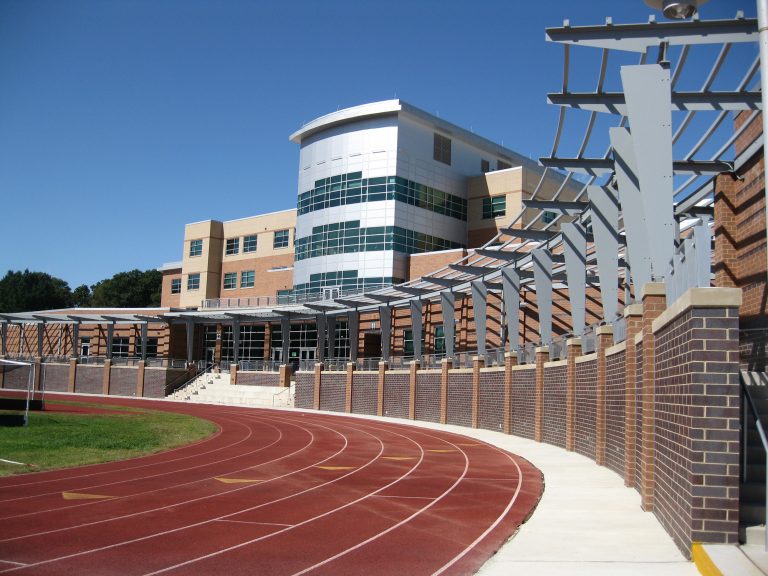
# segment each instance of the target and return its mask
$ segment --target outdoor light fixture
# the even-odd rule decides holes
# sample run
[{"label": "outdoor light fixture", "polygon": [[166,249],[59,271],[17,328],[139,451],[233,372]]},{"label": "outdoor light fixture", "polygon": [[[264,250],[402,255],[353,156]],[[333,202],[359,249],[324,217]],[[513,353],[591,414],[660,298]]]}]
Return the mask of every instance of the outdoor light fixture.
[{"label": "outdoor light fixture", "polygon": [[672,19],[686,19],[694,16],[697,12],[699,6],[707,2],[709,0],[645,0],[646,5],[655,9],[662,11],[665,17]]}]

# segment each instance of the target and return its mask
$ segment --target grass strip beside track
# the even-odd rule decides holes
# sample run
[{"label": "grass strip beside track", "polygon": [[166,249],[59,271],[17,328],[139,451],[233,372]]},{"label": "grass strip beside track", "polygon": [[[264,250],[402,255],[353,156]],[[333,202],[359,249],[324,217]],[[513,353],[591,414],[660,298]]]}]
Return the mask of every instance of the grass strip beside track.
[{"label": "grass strip beside track", "polygon": [[[97,404],[69,403],[101,412],[96,414],[70,413],[55,411],[30,413],[28,426],[0,428],[0,459],[22,463],[26,465],[11,464],[0,461],[0,476],[93,464],[136,457],[191,443],[209,436],[218,429],[212,422],[182,414],[144,410]],[[102,413],[113,409],[116,413]]]}]

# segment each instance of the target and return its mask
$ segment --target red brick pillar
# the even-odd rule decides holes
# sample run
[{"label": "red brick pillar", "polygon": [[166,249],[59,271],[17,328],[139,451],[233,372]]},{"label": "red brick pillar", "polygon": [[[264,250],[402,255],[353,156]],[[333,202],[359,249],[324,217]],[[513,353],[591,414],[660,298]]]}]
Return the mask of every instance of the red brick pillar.
[{"label": "red brick pillar", "polygon": [[417,381],[417,377],[419,366],[419,360],[414,360],[410,362],[409,373],[409,417],[412,421],[416,419],[416,401]]},{"label": "red brick pillar", "polygon": [[663,283],[648,283],[641,289],[641,296],[643,304],[642,333],[643,366],[642,371],[642,406],[643,414],[641,434],[642,434],[642,459],[641,474],[642,480],[641,493],[643,510],[652,511],[654,507],[655,479],[655,344],[652,326],[653,322],[666,308],[665,287]]},{"label": "red brick pillar", "polygon": [[719,174],[715,180],[714,225],[715,247],[713,257],[713,270],[715,274],[715,287],[735,287],[739,286],[738,253],[738,241],[741,236],[738,226],[737,215],[739,202],[738,197],[738,181],[734,174]]},{"label": "red brick pillar", "polygon": [[320,408],[320,403],[322,378],[323,364],[322,362],[316,362],[314,368],[314,383],[313,406],[314,409],[319,410]]},{"label": "red brick pillar", "polygon": [[140,398],[144,396],[145,370],[145,361],[142,360],[138,362],[137,369],[136,397]]},{"label": "red brick pillar", "polygon": [[624,482],[626,487],[635,487],[637,461],[636,457],[637,443],[637,407],[636,398],[637,388],[636,384],[637,358],[635,342],[635,337],[642,329],[642,319],[643,309],[642,304],[632,304],[625,307],[624,316],[626,323],[625,352],[625,451]]},{"label": "red brick pillar", "polygon": [[348,362],[346,365],[346,377],[345,400],[345,410],[348,414],[352,412],[352,399],[353,387],[355,364],[352,362]]},{"label": "red brick pillar", "polygon": [[447,424],[447,405],[449,381],[449,372],[453,366],[453,360],[449,358],[444,358],[441,362],[441,378],[440,401],[440,424]]},{"label": "red brick pillar", "polygon": [[541,443],[543,436],[543,424],[544,380],[544,364],[549,361],[549,351],[548,347],[538,347],[535,351],[535,396],[534,419],[534,440]]},{"label": "red brick pillar", "polygon": [[263,360],[271,360],[271,334],[272,330],[271,328],[271,324],[267,323],[265,326],[264,337],[264,345]]},{"label": "red brick pillar", "polygon": [[606,387],[607,379],[605,350],[613,345],[613,326],[598,326],[596,333],[596,349],[597,379],[596,408],[596,447],[595,460],[598,465],[605,465],[606,435]]},{"label": "red brick pillar", "polygon": [[67,391],[74,394],[76,385],[78,358],[71,358],[69,364]]},{"label": "red brick pillar", "polygon": [[484,367],[485,361],[484,357],[477,356],[473,358],[472,394],[471,407],[471,424],[473,428],[478,428],[479,401],[480,375],[480,370]]},{"label": "red brick pillar", "polygon": [[234,363],[230,364],[230,384],[232,385],[236,385],[237,383],[238,364]]},{"label": "red brick pillar", "polygon": [[571,451],[575,451],[575,407],[576,375],[576,358],[581,355],[581,338],[572,338],[567,341],[566,388],[566,450]]},{"label": "red brick pillar", "polygon": [[511,433],[511,410],[513,398],[512,395],[512,383],[513,367],[517,365],[517,352],[506,352],[505,355],[504,393],[503,420],[503,425],[504,433],[509,434]]},{"label": "red brick pillar", "polygon": [[386,373],[388,369],[388,362],[381,360],[383,361],[379,361],[378,368],[377,398],[377,415],[383,416],[384,412],[384,392]]},{"label": "red brick pillar", "polygon": [[279,366],[279,386],[285,388],[290,387],[291,382],[292,370],[290,364],[283,364]]},{"label": "red brick pillar", "polygon": [[111,367],[111,359],[105,359],[103,367],[102,392],[103,395],[109,395],[110,391]]}]

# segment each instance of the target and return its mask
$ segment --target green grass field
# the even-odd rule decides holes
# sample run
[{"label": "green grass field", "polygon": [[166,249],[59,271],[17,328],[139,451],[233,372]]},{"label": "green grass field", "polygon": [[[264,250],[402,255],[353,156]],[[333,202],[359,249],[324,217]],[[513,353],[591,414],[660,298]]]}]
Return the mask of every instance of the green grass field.
[{"label": "green grass field", "polygon": [[[30,412],[28,427],[0,427],[0,459],[23,463],[19,465],[0,462],[0,476],[105,462],[135,457],[190,443],[208,437],[216,431],[216,427],[212,422],[181,414],[135,409],[117,406],[92,405],[103,410],[115,410],[115,414],[71,414],[51,412]],[[75,405],[87,405],[83,403],[69,403]]]}]

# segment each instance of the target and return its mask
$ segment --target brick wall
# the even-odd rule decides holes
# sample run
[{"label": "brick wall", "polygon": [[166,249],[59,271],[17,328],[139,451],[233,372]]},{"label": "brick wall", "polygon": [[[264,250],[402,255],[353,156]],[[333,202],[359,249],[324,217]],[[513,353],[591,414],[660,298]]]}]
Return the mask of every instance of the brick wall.
[{"label": "brick wall", "polygon": [[112,366],[110,370],[110,395],[131,396],[136,396],[137,376],[138,371],[136,367],[116,367]]},{"label": "brick wall", "polygon": [[739,424],[740,396],[738,365],[738,309],[692,307],[670,321],[664,316],[654,323],[656,342],[655,368],[656,374],[656,450],[654,512],[681,549],[688,550],[693,541],[736,544],[738,537]]},{"label": "brick wall", "polygon": [[[171,379],[176,377],[185,371],[177,370],[168,370],[164,368],[146,368],[144,376],[144,397],[153,398],[161,398],[165,396],[165,387],[167,382]],[[78,374],[81,367],[78,365]]]},{"label": "brick wall", "polygon": [[511,422],[511,431],[513,435],[533,439],[535,431],[535,370],[533,366],[531,368],[525,367],[518,367],[513,370],[512,379]]},{"label": "brick wall", "polygon": [[545,368],[543,414],[543,422],[542,437],[543,441],[563,448],[566,448],[566,422],[567,366],[565,362],[558,362]]},{"label": "brick wall", "polygon": [[625,429],[626,407],[625,351],[621,351],[606,356],[606,436],[605,465],[620,475],[624,477],[625,467]]},{"label": "brick wall", "polygon": [[491,370],[481,370],[480,375],[478,401],[478,427],[484,429],[496,431],[503,431],[504,376],[504,370],[493,369]]},{"label": "brick wall", "polygon": [[641,433],[643,415],[642,392],[643,354],[642,340],[635,344],[636,355],[635,386],[636,414],[636,447],[635,454],[636,466],[635,487],[640,493],[642,489],[643,453],[643,438]]},{"label": "brick wall", "polygon": [[320,396],[320,409],[329,411],[344,412],[345,408],[346,378],[346,373],[338,372],[323,372],[321,377]]},{"label": "brick wall", "polygon": [[394,373],[390,372],[385,376],[384,395],[384,416],[400,418],[407,418],[409,409],[409,377],[408,373],[400,372]]},{"label": "brick wall", "polygon": [[78,365],[77,370],[77,378],[75,386],[75,393],[102,394],[102,388],[104,372],[104,367],[100,365]]},{"label": "brick wall", "polygon": [[43,387],[46,391],[57,392],[67,392],[69,373],[69,364],[59,364],[45,363],[43,364],[42,383]]},{"label": "brick wall", "polygon": [[31,369],[30,367],[18,367],[12,368],[8,366],[0,366],[0,368],[3,372],[3,388],[8,389],[21,390],[25,390],[28,388],[29,376]]},{"label": "brick wall", "polygon": [[438,372],[421,372],[417,375],[416,398],[416,407],[415,414],[417,420],[432,422],[440,422],[440,400],[441,374]]},{"label": "brick wall", "polygon": [[378,374],[371,372],[362,372],[364,373],[355,372],[354,376],[352,392],[352,413],[374,415],[377,413],[377,396]]},{"label": "brick wall", "polygon": [[314,389],[314,374],[311,372],[297,372],[295,380],[295,392],[294,405],[296,408],[307,409],[312,409],[313,405]]},{"label": "brick wall", "polygon": [[596,408],[597,396],[597,362],[594,354],[581,357],[587,361],[576,362],[575,410],[574,429],[575,451],[588,457],[594,459],[596,451],[596,424],[597,412]]},{"label": "brick wall", "polygon": [[242,371],[238,370],[237,375],[237,384],[240,385],[265,386],[279,386],[279,374],[275,372],[249,371]]},{"label": "brick wall", "polygon": [[472,374],[470,370],[451,370],[449,374],[448,396],[447,403],[447,423],[462,426],[471,426],[472,418]]}]

